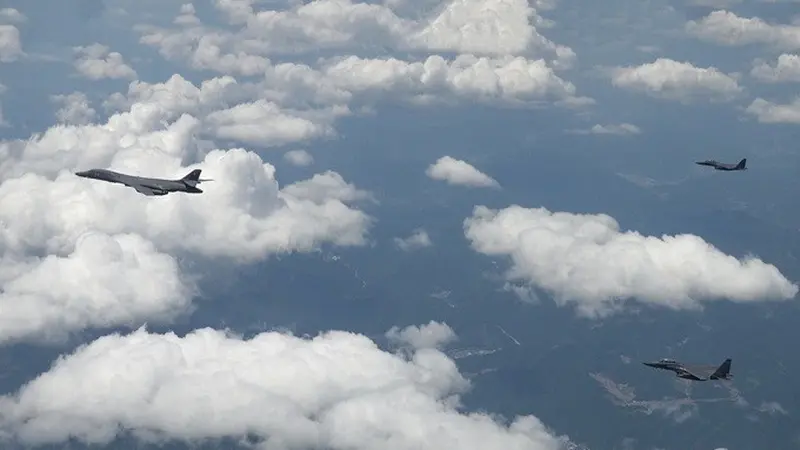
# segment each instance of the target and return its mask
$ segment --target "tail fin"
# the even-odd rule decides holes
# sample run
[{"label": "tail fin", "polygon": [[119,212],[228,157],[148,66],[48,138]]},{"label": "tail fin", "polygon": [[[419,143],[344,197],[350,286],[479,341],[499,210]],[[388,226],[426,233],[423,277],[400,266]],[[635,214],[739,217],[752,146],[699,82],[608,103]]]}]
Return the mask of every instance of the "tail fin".
[{"label": "tail fin", "polygon": [[736,169],[745,169],[747,160],[748,159],[744,158],[737,164]]},{"label": "tail fin", "polygon": [[728,379],[733,377],[730,373],[732,359],[728,358],[717,368],[710,378],[713,379]]},{"label": "tail fin", "polygon": [[201,169],[195,169],[181,179],[181,181],[198,183],[200,180],[199,178],[201,173]]},{"label": "tail fin", "polygon": [[194,187],[199,183],[209,181],[214,181],[211,179],[200,179],[201,169],[195,169],[181,179],[180,181],[184,182],[187,186]]}]

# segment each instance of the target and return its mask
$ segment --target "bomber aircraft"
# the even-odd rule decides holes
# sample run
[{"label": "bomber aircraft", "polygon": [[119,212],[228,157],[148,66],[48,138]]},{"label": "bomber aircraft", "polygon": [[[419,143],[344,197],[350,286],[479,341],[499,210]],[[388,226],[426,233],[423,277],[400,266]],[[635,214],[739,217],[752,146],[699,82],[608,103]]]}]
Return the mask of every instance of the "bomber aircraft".
[{"label": "bomber aircraft", "polygon": [[192,170],[189,174],[178,180],[142,177],[124,174],[105,169],[91,169],[86,171],[76,172],[76,176],[87,178],[122,184],[132,188],[142,194],[149,196],[160,196],[173,192],[202,193],[203,191],[196,187],[199,183],[207,181],[214,181],[209,179],[200,179],[201,169]]}]

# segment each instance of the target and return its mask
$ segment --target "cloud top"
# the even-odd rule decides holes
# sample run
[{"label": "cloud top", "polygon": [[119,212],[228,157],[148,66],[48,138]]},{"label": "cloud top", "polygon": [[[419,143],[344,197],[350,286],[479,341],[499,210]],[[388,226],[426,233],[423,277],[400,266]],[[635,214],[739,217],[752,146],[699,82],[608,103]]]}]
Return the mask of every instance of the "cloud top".
[{"label": "cloud top", "polygon": [[544,208],[525,208],[515,205],[501,210],[494,210],[481,206],[475,208],[472,216],[464,221],[465,235],[475,250],[485,255],[510,257],[512,264],[508,278],[527,281],[550,292],[559,304],[573,304],[580,314],[591,317],[605,316],[619,310],[628,299],[646,304],[679,310],[701,308],[702,302],[725,299],[740,303],[793,299],[798,291],[798,286],[784,277],[776,267],[753,257],[739,259],[725,254],[697,236],[689,234],[657,237],[642,235],[634,231],[621,231],[617,222],[609,215],[577,214],[550,211]]}]

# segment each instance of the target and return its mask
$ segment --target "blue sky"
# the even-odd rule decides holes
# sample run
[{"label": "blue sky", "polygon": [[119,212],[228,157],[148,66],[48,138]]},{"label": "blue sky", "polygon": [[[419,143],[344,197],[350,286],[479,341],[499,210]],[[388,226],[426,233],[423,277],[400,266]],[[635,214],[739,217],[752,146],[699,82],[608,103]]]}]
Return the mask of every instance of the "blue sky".
[{"label": "blue sky", "polygon": [[[0,402],[0,427],[6,440],[21,445],[77,443],[125,446],[125,438],[151,444],[247,438],[268,449],[481,448],[556,450],[569,441],[597,449],[636,442],[644,448],[725,447],[725,435],[753,445],[789,445],[794,407],[758,368],[800,370],[795,362],[772,357],[789,351],[800,269],[796,204],[800,107],[800,27],[793,18],[797,2],[688,1],[388,0],[384,2],[212,0],[205,2],[83,0],[75,4],[13,1],[0,10],[0,249],[0,338],[3,360],[13,361]],[[737,382],[695,396],[655,372],[631,374],[631,362],[667,355],[716,361],[733,354]],[[198,167],[208,179],[201,195],[142,196],[132,189],[73,176],[93,166],[155,177],[180,177]],[[719,173],[692,163],[703,158],[731,162],[747,157],[747,172]],[[684,431],[687,441],[649,431],[665,422]],[[564,409],[585,394],[590,405],[578,415]],[[707,431],[709,415],[726,418],[726,426]],[[549,372],[562,373],[564,383],[556,390],[546,379]],[[591,415],[606,415],[611,426],[599,427]],[[738,337],[750,332],[762,336],[755,344]],[[638,398],[624,384],[640,382]]]}]

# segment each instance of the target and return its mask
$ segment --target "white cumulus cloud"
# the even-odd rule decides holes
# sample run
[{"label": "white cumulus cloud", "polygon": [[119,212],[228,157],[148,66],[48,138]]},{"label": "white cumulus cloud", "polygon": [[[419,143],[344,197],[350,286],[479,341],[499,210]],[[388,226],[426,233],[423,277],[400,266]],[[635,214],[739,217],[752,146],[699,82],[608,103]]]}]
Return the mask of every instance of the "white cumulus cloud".
[{"label": "white cumulus cloud", "polygon": [[687,62],[681,62],[666,58],[659,58],[653,62],[638,66],[618,67],[610,71],[612,84],[617,87],[634,91],[641,92],[654,97],[687,102],[696,99],[730,100],[743,92],[735,77],[724,73],[713,67],[703,68],[695,66]]},{"label": "white cumulus cloud", "polygon": [[50,369],[24,386],[14,395],[0,398],[0,426],[5,433],[25,444],[59,444],[71,439],[97,445],[107,445],[116,437],[128,433],[143,440],[156,437],[187,441],[251,435],[250,441],[261,440],[260,448],[276,450],[315,448],[362,450],[389,448],[400,450],[458,449],[563,450],[570,444],[567,438],[557,436],[533,416],[517,416],[507,425],[484,413],[460,413],[459,397],[470,385],[459,372],[454,361],[434,347],[453,337],[448,326],[434,322],[422,327],[392,332],[415,343],[416,351],[395,354],[384,352],[366,336],[340,331],[328,331],[310,339],[267,331],[247,340],[212,329],[199,329],[180,338],[174,334],[156,334],[140,329],[127,335],[107,335],[56,361]]},{"label": "white cumulus cloud", "polygon": [[761,81],[769,83],[792,82],[800,82],[800,55],[792,54],[781,54],[777,59],[775,66],[763,61],[757,61],[751,72],[751,76]]},{"label": "white cumulus cloud", "polygon": [[605,125],[597,124],[587,129],[572,130],[573,133],[580,134],[614,135],[618,135],[622,136],[640,134],[641,132],[640,128],[632,124],[626,123],[619,124],[611,124]]},{"label": "white cumulus cloud", "polygon": [[587,316],[604,316],[617,311],[628,300],[675,309],[699,309],[705,301],[724,299],[736,302],[753,302],[791,299],[798,293],[797,285],[786,279],[777,268],[754,257],[739,259],[724,253],[697,236],[688,234],[658,237],[642,235],[634,231],[621,231],[617,222],[607,215],[579,214],[549,211],[543,208],[529,209],[514,205],[497,211],[479,205],[464,223],[465,235],[477,252],[494,256],[508,256],[513,264],[507,276],[512,280],[525,280],[550,292],[559,304],[574,304],[579,314]]},{"label": "white cumulus cloud", "polygon": [[775,103],[759,97],[754,100],[745,110],[745,112],[756,117],[759,122],[776,124],[781,123],[800,124],[800,97],[796,97],[791,101],[787,103]]},{"label": "white cumulus cloud", "polygon": [[312,155],[306,151],[301,149],[297,149],[295,150],[291,150],[287,152],[283,155],[284,159],[290,163],[297,166],[306,166],[310,165],[315,161]]},{"label": "white cumulus cloud", "polygon": [[395,245],[400,249],[404,251],[410,251],[431,246],[432,242],[427,232],[423,229],[417,229],[409,236],[405,238],[394,238]]},{"label": "white cumulus cloud", "polygon": [[214,2],[230,25],[242,27],[233,32],[208,26],[198,19],[193,8],[183,8],[175,23],[180,26],[172,29],[153,26],[141,26],[142,42],[156,47],[166,58],[183,59],[198,67],[232,70],[251,75],[258,71],[266,58],[272,55],[349,48],[358,45],[369,45],[403,51],[440,51],[489,55],[529,54],[546,56],[557,65],[569,65],[576,55],[569,47],[555,44],[540,34],[536,26],[548,23],[538,14],[537,5],[523,0],[452,0],[439,4],[431,4],[427,8],[419,2],[411,3],[395,0],[382,4],[359,3],[348,0],[319,0],[293,5],[284,10],[271,10],[265,7],[254,8],[251,1],[219,1]]},{"label": "white cumulus cloud", "polygon": [[740,46],[756,44],[768,45],[785,50],[792,50],[800,48],[800,25],[774,24],[757,17],[748,18],[738,16],[734,13],[726,10],[716,10],[700,20],[687,22],[685,26],[687,32],[703,40],[726,46]]},{"label": "white cumulus cloud", "polygon": [[495,188],[499,187],[499,183],[495,180],[477,169],[468,163],[448,156],[445,156],[440,158],[426,169],[426,175],[435,180],[441,180],[453,185],[460,185],[472,187],[491,187]]},{"label": "white cumulus cloud", "polygon": [[96,116],[96,111],[91,105],[86,95],[80,92],[75,92],[68,94],[62,94],[50,96],[52,102],[61,106],[55,114],[58,121],[65,124],[76,125],[86,125],[92,122]]},{"label": "white cumulus cloud", "polygon": [[27,17],[16,9],[14,8],[2,8],[0,11],[0,21],[5,21],[17,23],[27,22]]},{"label": "white cumulus cloud", "polygon": [[417,326],[409,326],[403,329],[397,327],[393,327],[386,333],[386,337],[392,342],[399,345],[408,345],[417,350],[429,348],[440,348],[451,342],[457,338],[456,334],[447,324],[434,321],[430,321],[427,325]]},{"label": "white cumulus cloud", "polygon": [[133,79],[137,77],[136,73],[125,61],[120,53],[111,51],[107,46],[96,43],[88,46],[76,47],[73,49],[77,57],[74,63],[74,65],[79,74],[91,80],[110,79]]},{"label": "white cumulus cloud", "polygon": [[13,25],[4,25],[0,24],[0,62],[11,62],[16,60],[24,54],[20,37],[19,29]]},{"label": "white cumulus cloud", "polygon": [[[315,90],[329,100],[349,101],[354,93],[387,91],[406,96],[435,96],[443,94],[484,98],[489,97],[509,102],[553,99],[570,104],[584,103],[589,100],[575,95],[575,86],[556,75],[555,70],[571,66],[576,56],[570,48],[552,43],[537,32],[535,25],[545,22],[525,0],[452,0],[428,12],[408,11],[415,19],[404,17],[404,3],[397,1],[384,5],[352,2],[348,0],[316,0],[283,10],[255,9],[250,2],[217,1],[215,5],[238,31],[228,31],[203,25],[191,8],[183,8],[176,28],[145,26],[139,27],[142,42],[155,47],[168,59],[187,62],[193,68],[249,77],[264,75],[295,86],[301,84],[307,92]],[[367,45],[414,54],[430,51],[456,53],[455,57],[449,60],[438,54],[425,56],[420,60],[405,61],[394,58],[362,58],[353,54]],[[324,49],[339,54],[335,57],[321,59],[315,66],[289,62],[274,64],[272,60],[285,55],[320,51]],[[266,87],[274,86],[276,80],[269,79]]]},{"label": "white cumulus cloud", "polygon": [[[0,342],[56,336],[88,327],[134,326],[148,320],[168,321],[189,310],[195,289],[178,265],[176,257],[194,255],[243,262],[258,261],[277,253],[314,250],[324,243],[345,246],[364,244],[371,218],[348,204],[370,197],[332,171],[280,188],[272,165],[263,162],[257,154],[238,148],[222,150],[199,138],[202,121],[187,113],[202,116],[204,106],[196,89],[134,101],[128,110],[112,115],[104,124],[58,125],[27,140],[0,142],[0,252],[0,276],[4,289],[0,301]],[[173,194],[157,198],[143,196],[129,187],[76,177],[72,172],[95,167],[108,168],[135,175],[180,178],[196,167],[215,181],[203,184],[203,195]],[[61,101],[83,102],[83,97],[75,96]]]},{"label": "white cumulus cloud", "polygon": [[0,297],[0,328],[0,342],[11,339],[60,340],[69,332],[91,327],[136,326],[147,320],[169,321],[188,310],[192,293],[191,284],[184,279],[176,260],[171,256],[157,251],[151,242],[136,234],[116,235],[88,232],[78,237],[73,250],[67,255],[50,255],[39,260],[21,258],[17,261],[8,261],[6,256],[0,268],[0,281],[4,289]]}]

